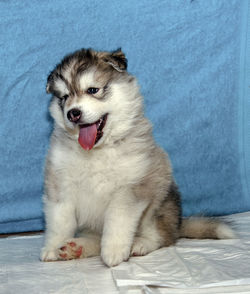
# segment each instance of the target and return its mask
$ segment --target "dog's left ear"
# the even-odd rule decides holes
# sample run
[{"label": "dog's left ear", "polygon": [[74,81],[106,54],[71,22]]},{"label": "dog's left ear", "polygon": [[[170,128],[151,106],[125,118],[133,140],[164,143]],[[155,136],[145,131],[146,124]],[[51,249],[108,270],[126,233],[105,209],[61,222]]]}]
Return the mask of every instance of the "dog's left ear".
[{"label": "dog's left ear", "polygon": [[51,72],[48,77],[47,79],[46,92],[49,94],[53,93],[52,92],[52,88],[51,90],[52,86],[51,88],[53,81],[53,72]]},{"label": "dog's left ear", "polygon": [[105,59],[106,59],[105,61],[109,64],[115,69],[120,72],[122,72],[126,71],[127,67],[127,60],[124,53],[122,52],[121,48],[118,48],[118,49],[108,54]]},{"label": "dog's left ear", "polygon": [[46,92],[49,94],[55,94],[57,92],[58,95],[58,91],[55,88],[55,83],[58,78],[60,78],[60,76],[56,70],[55,68],[49,75],[47,79]]}]

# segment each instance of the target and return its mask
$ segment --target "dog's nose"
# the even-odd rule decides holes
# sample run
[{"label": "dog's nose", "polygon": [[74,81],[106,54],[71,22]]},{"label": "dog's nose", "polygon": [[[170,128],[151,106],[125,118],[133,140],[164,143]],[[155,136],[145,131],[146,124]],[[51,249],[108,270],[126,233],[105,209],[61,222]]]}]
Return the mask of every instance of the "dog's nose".
[{"label": "dog's nose", "polygon": [[82,115],[82,113],[79,109],[73,108],[75,109],[70,109],[72,110],[68,111],[67,116],[68,120],[72,122],[77,123],[80,119]]}]

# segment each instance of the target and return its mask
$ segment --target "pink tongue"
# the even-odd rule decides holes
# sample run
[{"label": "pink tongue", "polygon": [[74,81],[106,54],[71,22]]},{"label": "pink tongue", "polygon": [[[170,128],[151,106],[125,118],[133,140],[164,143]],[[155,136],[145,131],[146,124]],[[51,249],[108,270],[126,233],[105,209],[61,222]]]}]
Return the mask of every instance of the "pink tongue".
[{"label": "pink tongue", "polygon": [[80,129],[78,141],[81,146],[86,150],[88,150],[92,149],[95,143],[96,138],[97,134],[97,127],[95,123],[88,126],[80,127]]}]

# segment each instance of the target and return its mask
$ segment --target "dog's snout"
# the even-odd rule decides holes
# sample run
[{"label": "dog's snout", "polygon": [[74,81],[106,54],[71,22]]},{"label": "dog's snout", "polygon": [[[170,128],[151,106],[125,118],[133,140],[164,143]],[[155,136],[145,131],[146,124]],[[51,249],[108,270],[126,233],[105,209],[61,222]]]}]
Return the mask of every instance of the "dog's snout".
[{"label": "dog's snout", "polygon": [[75,109],[70,109],[72,110],[68,111],[67,116],[68,120],[72,122],[77,123],[80,119],[82,115],[82,113],[79,109],[73,108]]}]

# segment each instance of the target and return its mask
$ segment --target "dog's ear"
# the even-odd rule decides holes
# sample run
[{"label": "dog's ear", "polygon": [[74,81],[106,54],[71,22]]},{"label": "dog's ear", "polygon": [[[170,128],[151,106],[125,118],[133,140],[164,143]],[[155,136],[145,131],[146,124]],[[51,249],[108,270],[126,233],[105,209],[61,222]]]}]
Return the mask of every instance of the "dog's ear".
[{"label": "dog's ear", "polygon": [[105,62],[106,62],[112,66],[115,69],[120,72],[122,72],[126,71],[127,67],[127,60],[124,53],[122,52],[121,48],[118,48],[118,49],[110,53],[106,56],[105,57]]},{"label": "dog's ear", "polygon": [[47,79],[46,92],[49,94],[53,93],[52,92],[52,86],[54,79],[54,74],[55,73],[51,72],[48,77]]}]

